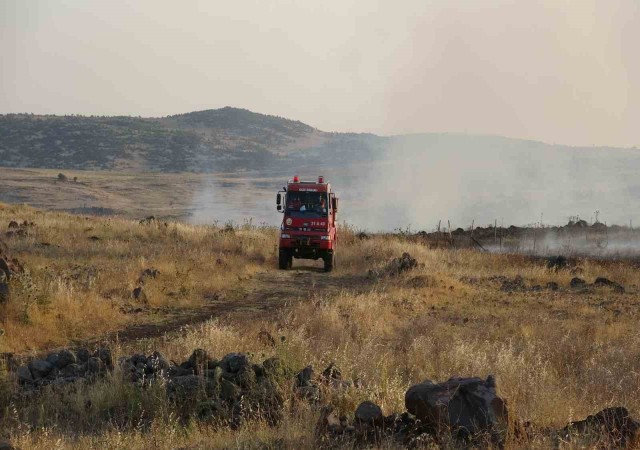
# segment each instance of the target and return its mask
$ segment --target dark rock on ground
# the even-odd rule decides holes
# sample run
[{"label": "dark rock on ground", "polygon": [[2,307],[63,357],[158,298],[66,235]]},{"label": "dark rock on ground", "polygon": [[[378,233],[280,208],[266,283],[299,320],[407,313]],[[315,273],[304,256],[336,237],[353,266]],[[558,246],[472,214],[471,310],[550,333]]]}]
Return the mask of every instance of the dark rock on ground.
[{"label": "dark rock on ground", "polygon": [[380,407],[374,403],[370,401],[365,401],[359,404],[355,412],[355,418],[357,422],[369,425],[378,426],[383,424],[384,418],[383,413]]},{"label": "dark rock on ground", "polygon": [[44,360],[40,360],[36,359],[31,361],[28,366],[34,379],[44,378],[52,371],[54,367],[48,362]]},{"label": "dark rock on ground", "polygon": [[418,266],[417,260],[411,257],[410,253],[404,252],[402,256],[391,261],[387,269],[390,274],[395,275],[412,270]]},{"label": "dark rock on ground", "polygon": [[598,277],[594,282],[594,286],[600,287],[607,286],[605,287],[610,287],[616,291],[616,292],[623,293],[625,292],[625,288],[621,285],[606,278],[602,277]]},{"label": "dark rock on ground", "polygon": [[559,287],[558,283],[554,282],[549,282],[546,284],[546,288],[553,291],[557,291],[559,288]]},{"label": "dark rock on ground", "polygon": [[243,370],[249,369],[251,365],[249,359],[245,353],[231,353],[224,356],[220,364],[220,365],[224,371],[232,373],[237,373]]},{"label": "dark rock on ground", "polygon": [[413,386],[405,393],[405,403],[407,410],[436,433],[449,429],[457,438],[471,438],[482,435],[491,434],[493,441],[502,441],[507,422],[507,412],[505,403],[496,393],[495,379],[490,375],[486,381],[479,378],[453,378],[443,383],[437,384],[427,381]]},{"label": "dark rock on ground", "polygon": [[71,364],[77,364],[77,356],[71,351],[66,349],[58,352],[58,363],[57,368],[61,369]]},{"label": "dark rock on ground", "polygon": [[200,375],[204,373],[208,370],[208,366],[209,358],[207,352],[203,349],[199,348],[194,350],[190,356],[188,361],[184,362],[181,367],[194,370],[193,371],[196,375]]},{"label": "dark rock on ground", "polygon": [[310,385],[313,379],[314,372],[313,367],[309,365],[299,372],[296,376],[297,386],[301,387]]},{"label": "dark rock on ground", "polygon": [[132,295],[133,299],[145,304],[149,303],[148,302],[148,299],[142,287],[138,286],[132,291]]},{"label": "dark rock on ground", "polygon": [[548,258],[547,259],[547,268],[550,269],[558,270],[566,268],[568,265],[568,261],[566,257],[559,255],[561,256],[552,256]]},{"label": "dark rock on ground", "polygon": [[18,382],[21,384],[27,384],[31,383],[35,380],[34,379],[28,366],[22,366],[18,368],[17,372]]},{"label": "dark rock on ground", "polygon": [[77,357],[80,362],[87,362],[90,357],[91,356],[89,351],[86,349],[79,349],[76,354],[77,354]]},{"label": "dark rock on ground", "polygon": [[570,287],[573,288],[581,288],[586,286],[586,281],[578,277],[575,277],[571,279],[570,283]]},{"label": "dark rock on ground", "polygon": [[94,356],[94,357],[89,358],[87,362],[87,373],[90,375],[97,375],[105,371],[105,365],[103,361],[99,358]]},{"label": "dark rock on ground", "polygon": [[0,304],[9,303],[11,298],[11,292],[10,287],[6,280],[5,276],[3,272],[0,272]]},{"label": "dark rock on ground", "polygon": [[622,407],[612,407],[603,410],[580,421],[569,423],[561,432],[561,437],[565,440],[570,440],[577,435],[588,435],[595,438],[600,441],[616,447],[623,448],[631,444],[637,443],[640,436],[640,423],[632,418],[626,408]]},{"label": "dark rock on ground", "polygon": [[322,372],[322,376],[326,379],[342,380],[342,376],[341,372],[337,366],[336,367],[334,363],[332,363]]}]

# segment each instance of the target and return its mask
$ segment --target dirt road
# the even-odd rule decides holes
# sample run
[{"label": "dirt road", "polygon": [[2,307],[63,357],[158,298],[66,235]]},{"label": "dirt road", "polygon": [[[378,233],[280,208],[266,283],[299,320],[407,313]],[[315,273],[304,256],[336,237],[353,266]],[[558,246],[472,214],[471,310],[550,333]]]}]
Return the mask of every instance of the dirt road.
[{"label": "dirt road", "polygon": [[[241,282],[239,286],[220,299],[212,300],[197,308],[175,310],[157,323],[147,323],[132,325],[124,329],[88,342],[103,342],[117,338],[119,342],[124,343],[140,339],[150,339],[176,331],[185,326],[198,324],[214,318],[224,318],[228,323],[252,316],[258,316],[263,319],[301,301],[310,301],[316,298],[336,294],[343,290],[359,292],[371,288],[372,283],[364,276],[344,275],[338,270],[329,274],[324,272],[321,265],[311,263],[299,263],[291,270],[283,271],[272,268],[259,273],[251,279]],[[86,341],[76,343],[76,345],[87,345]]]}]

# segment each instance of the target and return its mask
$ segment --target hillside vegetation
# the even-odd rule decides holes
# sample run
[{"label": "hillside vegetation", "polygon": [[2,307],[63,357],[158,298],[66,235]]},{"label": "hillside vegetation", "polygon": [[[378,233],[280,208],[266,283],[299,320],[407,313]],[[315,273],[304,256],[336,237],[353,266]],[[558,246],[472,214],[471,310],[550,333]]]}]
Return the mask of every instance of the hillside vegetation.
[{"label": "hillside vegetation", "polygon": [[628,153],[614,148],[585,148],[551,145],[540,142],[491,136],[437,133],[384,137],[368,134],[323,132],[301,122],[225,106],[221,109],[200,111],[158,118],[87,116],[66,116],[22,114],[0,115],[0,167],[73,169],[80,170],[113,170],[133,172],[218,172],[244,170],[276,170],[280,172],[303,167],[339,167],[358,162],[394,158],[415,160],[425,167],[448,156],[464,161],[470,159],[476,166],[479,161],[526,160],[537,161],[544,155],[546,162],[550,157],[571,158],[572,167],[582,167],[581,161],[600,164],[602,153],[618,162],[615,166],[621,168],[637,163],[637,152]]},{"label": "hillside vegetation", "polygon": [[[443,381],[452,376],[496,376],[499,393],[508,403],[511,431],[506,442],[507,448],[548,448],[556,442],[548,431],[612,405],[625,405],[636,418],[640,413],[639,272],[633,262],[601,261],[579,258],[564,267],[549,267],[544,260],[463,250],[432,249],[410,236],[389,234],[360,238],[348,228],[341,230],[339,265],[335,273],[323,274],[319,265],[295,263],[292,271],[275,270],[275,229],[258,227],[190,226],[178,223],[87,217],[40,211],[24,207],[1,205],[0,220],[4,250],[25,268],[9,281],[10,299],[2,304],[1,349],[24,361],[56,346],[109,347],[115,369],[99,379],[28,389],[19,383],[14,369],[3,372],[0,393],[0,428],[14,444],[23,448],[306,448],[317,446],[352,449],[354,441],[324,441],[316,429],[322,406],[291,396],[286,379],[278,381],[282,393],[278,421],[254,411],[238,426],[221,421],[225,411],[211,412],[211,397],[180,405],[163,381],[131,383],[119,362],[132,355],[161,352],[167,360],[185,361],[197,347],[219,362],[229,352],[246,352],[255,363],[278,356],[286,373],[295,373],[310,363],[319,372],[333,362],[345,380],[358,380],[343,389],[323,391],[322,399],[348,418],[362,400],[373,400],[388,414],[404,411],[404,393],[411,384],[425,380]],[[136,325],[163,321],[212,303],[211,317],[201,317],[185,327],[155,332],[126,333]],[[398,272],[391,261],[405,252],[417,259],[417,266]],[[396,448],[400,445],[390,437],[380,436],[375,448]],[[567,448],[593,448],[583,441],[563,445]],[[593,283],[600,276],[615,281],[615,285]],[[134,287],[141,287],[145,297],[132,295]],[[515,432],[530,421],[527,435]],[[121,338],[107,334],[119,329]],[[432,448],[427,441],[416,448]]]}]

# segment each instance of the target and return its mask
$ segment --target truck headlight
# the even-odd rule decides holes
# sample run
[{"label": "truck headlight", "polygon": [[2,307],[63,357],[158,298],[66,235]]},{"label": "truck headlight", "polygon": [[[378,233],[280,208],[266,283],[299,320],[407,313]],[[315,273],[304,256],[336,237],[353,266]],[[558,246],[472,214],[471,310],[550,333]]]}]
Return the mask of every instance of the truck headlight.
[{"label": "truck headlight", "polygon": [[283,233],[282,232],[280,237],[284,239],[288,239],[290,238],[290,234]]},{"label": "truck headlight", "polygon": [[323,235],[319,238],[322,240],[328,240],[326,241],[330,240],[330,236],[328,235]]}]

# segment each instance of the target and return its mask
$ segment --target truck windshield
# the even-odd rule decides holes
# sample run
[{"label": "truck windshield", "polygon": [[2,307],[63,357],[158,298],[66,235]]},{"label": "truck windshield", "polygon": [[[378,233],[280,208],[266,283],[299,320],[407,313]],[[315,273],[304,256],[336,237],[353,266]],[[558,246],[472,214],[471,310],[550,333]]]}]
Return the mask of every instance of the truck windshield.
[{"label": "truck windshield", "polygon": [[292,191],[287,194],[287,206],[286,213],[292,217],[307,217],[311,218],[316,217],[327,217],[328,209],[327,193],[323,192],[302,192]]}]

